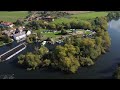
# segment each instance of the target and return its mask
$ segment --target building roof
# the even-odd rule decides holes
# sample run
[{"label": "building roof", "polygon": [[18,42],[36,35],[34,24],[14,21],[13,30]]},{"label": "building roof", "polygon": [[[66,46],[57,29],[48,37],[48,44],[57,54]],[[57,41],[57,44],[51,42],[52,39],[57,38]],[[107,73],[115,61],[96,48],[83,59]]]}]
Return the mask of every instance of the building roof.
[{"label": "building roof", "polygon": [[0,24],[2,24],[8,26],[14,24],[10,22],[4,22]]},{"label": "building roof", "polygon": [[20,33],[14,34],[14,37],[18,37],[24,35],[25,33],[26,32],[22,32]]}]

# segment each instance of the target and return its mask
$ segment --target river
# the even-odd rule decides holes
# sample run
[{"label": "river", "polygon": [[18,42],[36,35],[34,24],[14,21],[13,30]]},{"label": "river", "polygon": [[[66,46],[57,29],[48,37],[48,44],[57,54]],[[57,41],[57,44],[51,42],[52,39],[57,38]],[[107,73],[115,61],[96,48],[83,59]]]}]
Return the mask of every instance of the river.
[{"label": "river", "polygon": [[[78,72],[75,74],[65,74],[64,72],[58,71],[57,71],[53,69],[42,68],[34,71],[28,71],[25,69],[20,67],[17,63],[17,55],[8,61],[0,63],[0,76],[1,80],[4,76],[8,75],[9,77],[10,75],[14,77],[14,79],[111,79],[113,78],[112,75],[116,68],[118,63],[120,63],[120,20],[116,21],[112,20],[109,24],[108,30],[111,38],[111,43],[110,52],[108,52],[105,54],[100,56],[95,63],[95,65],[88,67],[83,67],[79,68]],[[0,54],[9,49],[13,47],[18,44],[14,43],[13,45],[8,45],[1,48],[0,49]],[[28,50],[32,51],[31,45],[26,48],[28,49],[26,49],[19,54],[24,53]]]}]

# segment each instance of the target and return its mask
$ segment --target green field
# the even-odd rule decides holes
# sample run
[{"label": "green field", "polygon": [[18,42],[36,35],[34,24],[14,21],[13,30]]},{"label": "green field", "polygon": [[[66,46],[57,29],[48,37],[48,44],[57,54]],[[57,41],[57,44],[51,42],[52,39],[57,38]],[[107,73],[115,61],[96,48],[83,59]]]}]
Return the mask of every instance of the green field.
[{"label": "green field", "polygon": [[70,18],[63,18],[65,17],[57,19],[53,22],[51,23],[60,24],[64,22],[67,22],[65,23],[73,21],[85,20],[92,19],[98,17],[106,16],[108,13],[106,12],[88,12],[86,13],[78,13],[70,16]]},{"label": "green field", "polygon": [[0,11],[0,21],[4,21],[13,22],[20,18],[25,18],[28,14],[28,12],[26,11]]},{"label": "green field", "polygon": [[90,12],[86,13],[82,13],[76,14],[71,16],[71,18],[78,18],[83,20],[96,18],[97,17],[107,16],[108,13],[106,12]]}]

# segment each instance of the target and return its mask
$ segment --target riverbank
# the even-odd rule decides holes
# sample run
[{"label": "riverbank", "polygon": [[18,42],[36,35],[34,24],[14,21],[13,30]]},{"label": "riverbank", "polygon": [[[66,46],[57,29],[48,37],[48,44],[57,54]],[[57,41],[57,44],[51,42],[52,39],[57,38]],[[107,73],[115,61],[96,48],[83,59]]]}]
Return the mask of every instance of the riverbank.
[{"label": "riverbank", "polygon": [[6,45],[10,44],[14,42],[14,40],[11,41],[13,42],[6,43],[2,43],[1,42],[0,47],[2,47]]}]

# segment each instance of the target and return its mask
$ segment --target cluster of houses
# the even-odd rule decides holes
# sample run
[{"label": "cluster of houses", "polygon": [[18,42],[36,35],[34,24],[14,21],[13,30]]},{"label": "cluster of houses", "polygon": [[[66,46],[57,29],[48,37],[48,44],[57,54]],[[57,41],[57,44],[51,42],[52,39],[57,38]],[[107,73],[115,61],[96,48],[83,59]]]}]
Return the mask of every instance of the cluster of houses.
[{"label": "cluster of houses", "polygon": [[0,27],[8,27],[13,28],[14,24],[10,22],[1,22],[0,25]]},{"label": "cluster of houses", "polygon": [[15,25],[12,23],[5,22],[7,23],[5,23],[1,23],[0,25],[3,25],[5,27],[11,27],[9,28],[11,29],[2,31],[2,34],[6,35],[12,38],[17,41],[19,41],[23,39],[27,39],[25,38],[31,34],[31,31],[30,30],[26,30],[24,26],[21,26],[17,28],[12,27]]},{"label": "cluster of houses", "polygon": [[39,16],[31,16],[27,18],[27,21],[38,20],[44,20],[49,22],[54,21],[54,18],[50,16],[43,17]]}]

